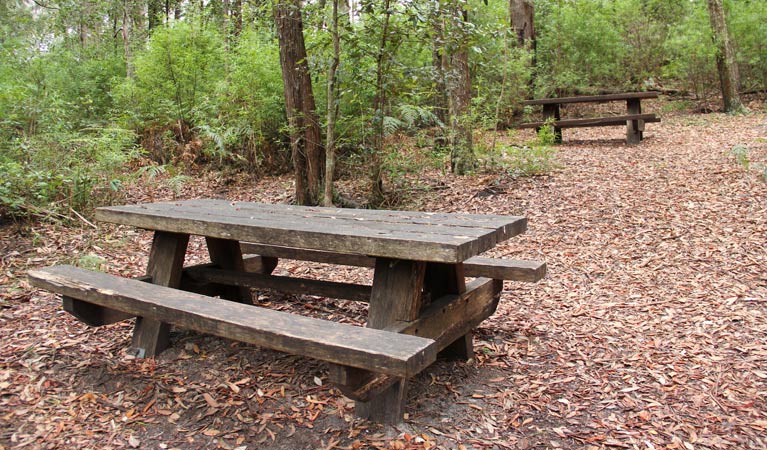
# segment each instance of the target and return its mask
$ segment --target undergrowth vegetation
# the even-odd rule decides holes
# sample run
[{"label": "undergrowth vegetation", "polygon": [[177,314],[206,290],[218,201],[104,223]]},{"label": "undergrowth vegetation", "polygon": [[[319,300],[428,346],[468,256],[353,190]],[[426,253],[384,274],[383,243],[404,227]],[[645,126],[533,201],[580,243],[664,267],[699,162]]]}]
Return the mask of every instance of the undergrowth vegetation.
[{"label": "undergrowth vegetation", "polygon": [[[243,2],[240,31],[218,2],[173,1],[164,16],[152,19],[131,2],[96,1],[80,3],[52,0],[48,8],[21,1],[0,4],[0,214],[16,217],[53,213],[67,215],[118,198],[120,186],[132,176],[125,163],[138,158],[180,172],[198,165],[248,171],[256,175],[289,172],[291,164],[278,44],[271,18],[271,5]],[[621,90],[667,89],[693,94],[692,102],[704,102],[717,85],[714,47],[704,0],[629,0],[535,1],[537,52],[519,46],[509,24],[508,2],[469,0],[462,3],[469,18],[466,28],[472,89],[471,114],[460,119],[473,129],[493,129],[510,124],[522,109],[521,101],[531,96],[566,95]],[[387,13],[376,0],[363,4],[339,24],[343,35],[338,74],[336,141],[343,176],[365,176],[375,137],[373,123],[381,113],[386,142],[403,133],[430,150],[431,167],[444,169],[449,155],[443,143],[451,138],[445,112],[449,103],[439,71],[451,38],[441,34],[438,12],[443,2],[395,3]],[[725,1],[744,91],[767,89],[767,10],[754,1]],[[327,72],[333,48],[327,29],[329,5],[324,2],[303,6],[304,32],[319,118],[325,117]],[[555,168],[552,146],[515,143],[488,150],[477,146],[484,163],[516,175],[537,175]],[[402,177],[411,166],[392,145],[380,159],[389,178]],[[381,69],[386,111],[375,111],[377,69]],[[120,24],[130,16],[129,34]],[[172,175],[175,184],[182,183],[185,177]],[[379,68],[381,50],[387,56]]]}]

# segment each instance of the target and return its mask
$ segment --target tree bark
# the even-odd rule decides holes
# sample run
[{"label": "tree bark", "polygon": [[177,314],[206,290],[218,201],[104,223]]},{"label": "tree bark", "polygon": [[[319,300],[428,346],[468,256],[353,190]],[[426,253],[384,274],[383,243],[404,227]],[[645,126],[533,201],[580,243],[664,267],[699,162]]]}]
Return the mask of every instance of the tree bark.
[{"label": "tree bark", "polygon": [[738,95],[739,77],[737,64],[728,29],[722,0],[709,0],[707,1],[714,42],[717,50],[716,58],[724,107],[724,110],[729,113],[739,113],[745,110]]},{"label": "tree bark", "polygon": [[243,22],[242,19],[242,0],[233,0],[231,4],[231,18],[233,22],[233,31],[235,36],[239,37],[242,31]]},{"label": "tree bark", "polygon": [[471,116],[471,81],[469,69],[468,40],[468,31],[466,25],[468,21],[468,13],[458,1],[451,8],[453,35],[457,38],[453,45],[454,49],[450,57],[451,73],[448,85],[451,132],[451,168],[454,174],[462,175],[475,168],[477,161],[473,150]]},{"label": "tree bark", "polygon": [[129,79],[133,79],[133,66],[131,46],[130,44],[132,20],[131,9],[132,2],[129,0],[123,0],[123,7],[122,34],[123,40],[126,71],[126,77]]},{"label": "tree bark", "polygon": [[369,202],[374,205],[378,205],[382,203],[384,196],[382,173],[383,168],[382,164],[381,155],[384,150],[384,123],[386,103],[386,92],[384,88],[385,67],[387,60],[387,54],[386,49],[388,42],[389,28],[391,12],[390,7],[390,0],[384,0],[383,9],[384,19],[381,38],[377,56],[376,69],[376,88],[374,102],[373,135],[373,148],[371,156],[371,171],[370,175],[371,187]]},{"label": "tree bark", "polygon": [[324,165],[324,154],[321,145],[321,139],[303,34],[303,28],[300,5],[300,0],[282,0],[276,4],[274,12],[280,51],[280,61],[284,86],[284,93],[288,122],[290,129],[291,150],[295,175],[295,191],[296,203],[304,205],[314,205],[318,204],[322,179],[322,169]]},{"label": "tree bark", "polygon": [[518,46],[524,46],[529,45],[534,48],[535,37],[534,18],[534,8],[532,0],[510,0],[510,9],[511,25],[517,37]]},{"label": "tree bark", "polygon": [[327,119],[326,142],[326,158],[325,173],[324,196],[323,202],[324,206],[333,206],[333,185],[335,166],[335,126],[338,109],[336,102],[337,82],[337,78],[336,74],[340,61],[339,14],[339,0],[332,0],[331,31],[333,47],[333,56],[328,70],[327,79]]}]

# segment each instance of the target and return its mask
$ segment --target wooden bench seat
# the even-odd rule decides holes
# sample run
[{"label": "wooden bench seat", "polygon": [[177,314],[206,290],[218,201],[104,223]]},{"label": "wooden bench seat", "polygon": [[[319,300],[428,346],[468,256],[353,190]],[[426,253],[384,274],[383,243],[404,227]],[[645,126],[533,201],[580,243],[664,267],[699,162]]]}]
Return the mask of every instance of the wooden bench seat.
[{"label": "wooden bench seat", "polygon": [[[518,260],[509,260],[476,256],[468,259],[463,264],[466,276],[473,277],[483,277],[504,280],[530,282],[537,282],[545,276],[547,268],[545,262]],[[375,267],[375,258],[358,254],[345,254],[313,250],[241,242],[241,252],[251,258],[254,254],[269,258],[282,258],[361,267]],[[261,264],[259,259],[248,259],[255,264]]]},{"label": "wooden bench seat", "polygon": [[147,317],[184,328],[215,335],[264,347],[397,377],[409,377],[419,372],[435,361],[438,349],[435,340],[426,338],[326,321],[229,301],[70,266],[64,265],[29,271],[31,285],[64,295],[65,304],[80,303],[81,310],[85,304],[95,305],[107,311],[121,312],[125,318],[132,316]]},{"label": "wooden bench seat", "polygon": [[[628,121],[643,121],[644,123],[653,122],[660,122],[660,119],[654,114],[634,114],[632,115],[626,115],[606,117],[592,118],[564,119],[553,121],[549,124],[557,128],[595,127],[602,126],[626,126]],[[521,123],[517,128],[540,128],[548,123],[544,121]]]}]

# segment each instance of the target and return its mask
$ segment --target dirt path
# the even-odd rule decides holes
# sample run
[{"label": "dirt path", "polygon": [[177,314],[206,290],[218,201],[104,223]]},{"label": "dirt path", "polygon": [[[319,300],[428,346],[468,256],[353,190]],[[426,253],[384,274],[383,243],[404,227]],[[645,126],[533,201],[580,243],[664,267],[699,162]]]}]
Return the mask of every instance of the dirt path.
[{"label": "dirt path", "polygon": [[[767,185],[756,165],[767,164],[767,114],[738,117],[678,114],[648,126],[647,138],[640,146],[626,147],[620,128],[565,130],[565,144],[559,147],[560,170],[550,176],[519,180],[482,176],[446,180],[446,187],[422,205],[422,209],[528,215],[530,230],[493,251],[498,256],[547,260],[550,276],[536,285],[507,283],[499,310],[475,335],[476,358],[468,363],[440,362],[412,382],[406,424],[392,429],[352,420],[352,404],[325,383],[326,367],[321,363],[188,332],[173,333],[174,347],[156,361],[135,361],[123,353],[132,327],[130,323],[90,330],[61,311],[57,299],[18,282],[27,268],[65,260],[94,265],[119,274],[138,275],[144,263],[150,235],[125,229],[62,229],[47,225],[21,231],[8,227],[1,229],[0,306],[0,448],[363,448],[635,448],[646,449],[767,448],[767,271]],[[256,186],[223,184],[212,178],[196,184],[184,196],[216,195],[274,202],[285,200],[286,179],[266,179]],[[352,303],[263,295],[259,301],[272,307],[353,322],[361,322],[365,309]],[[357,281],[370,276],[367,270],[293,263],[277,270]],[[731,150],[738,145],[748,148],[752,170],[740,166]],[[203,259],[204,244],[193,240],[190,261]]]}]

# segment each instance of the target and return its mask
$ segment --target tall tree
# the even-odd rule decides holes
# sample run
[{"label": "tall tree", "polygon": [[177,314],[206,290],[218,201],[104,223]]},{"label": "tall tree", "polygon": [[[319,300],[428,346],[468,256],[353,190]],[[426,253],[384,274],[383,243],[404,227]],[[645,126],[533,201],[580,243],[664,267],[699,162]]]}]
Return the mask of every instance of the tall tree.
[{"label": "tall tree", "polygon": [[274,13],[280,51],[280,60],[284,89],[285,104],[290,132],[290,143],[295,175],[295,196],[297,204],[314,205],[319,204],[324,163],[324,153],[321,144],[321,135],[316,110],[304,39],[300,0],[279,0],[275,6]]},{"label": "tall tree", "polygon": [[327,76],[327,114],[326,137],[326,154],[325,177],[323,205],[328,206],[333,206],[333,183],[335,168],[335,150],[336,146],[335,127],[338,109],[336,98],[337,86],[337,72],[340,62],[339,12],[339,0],[331,0],[332,4],[332,8],[330,29],[332,38],[333,49],[333,53]]},{"label": "tall tree", "polygon": [[534,10],[533,0],[510,0],[510,9],[511,25],[517,37],[518,46],[523,46],[528,45],[533,49],[535,45]]},{"label": "tall tree", "polygon": [[131,50],[131,39],[132,19],[131,8],[132,2],[128,0],[123,0],[122,36],[123,40],[126,71],[126,77],[132,79],[134,75],[132,51]]},{"label": "tall tree", "polygon": [[462,0],[451,0],[451,6],[448,12],[451,22],[452,37],[449,41],[450,69],[447,84],[448,91],[451,135],[451,168],[454,173],[461,175],[466,173],[474,168],[477,162],[473,149],[471,118],[471,79],[469,69],[469,30],[468,13]]},{"label": "tall tree", "polygon": [[737,64],[727,25],[725,13],[722,0],[707,0],[709,14],[716,50],[716,58],[724,107],[725,111],[729,113],[739,113],[745,111],[745,109],[741,102],[738,92],[739,82],[739,77]]},{"label": "tall tree", "polygon": [[373,150],[371,154],[371,171],[370,175],[371,189],[369,196],[370,204],[379,205],[384,200],[384,194],[382,174],[383,168],[381,157],[383,152],[385,132],[384,123],[386,115],[385,111],[387,103],[387,92],[385,88],[385,79],[390,55],[387,51],[389,40],[391,13],[392,15],[391,0],[383,0],[383,14],[382,31],[376,58],[376,78],[374,102],[373,135]]}]

